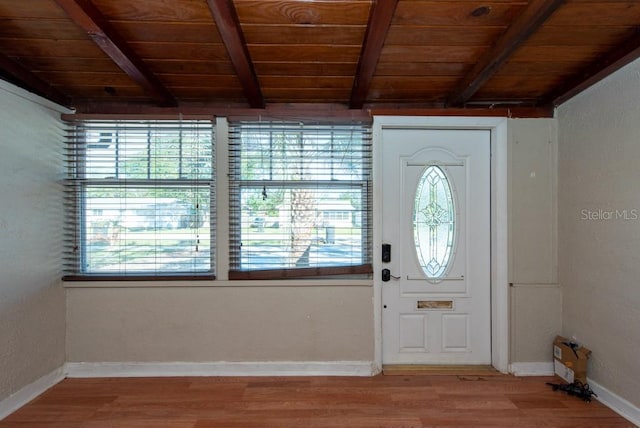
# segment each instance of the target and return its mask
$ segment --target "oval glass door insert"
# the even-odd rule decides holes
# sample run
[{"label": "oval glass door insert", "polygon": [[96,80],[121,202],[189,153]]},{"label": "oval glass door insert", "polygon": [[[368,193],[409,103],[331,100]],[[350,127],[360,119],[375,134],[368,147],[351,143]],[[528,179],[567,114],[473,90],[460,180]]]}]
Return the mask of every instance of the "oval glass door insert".
[{"label": "oval glass door insert", "polygon": [[453,250],[456,226],[455,221],[456,217],[452,191],[450,183],[444,171],[438,165],[432,165],[426,168],[418,183],[414,202],[413,225],[414,241],[419,262],[427,278],[437,279],[443,277],[452,261]]}]

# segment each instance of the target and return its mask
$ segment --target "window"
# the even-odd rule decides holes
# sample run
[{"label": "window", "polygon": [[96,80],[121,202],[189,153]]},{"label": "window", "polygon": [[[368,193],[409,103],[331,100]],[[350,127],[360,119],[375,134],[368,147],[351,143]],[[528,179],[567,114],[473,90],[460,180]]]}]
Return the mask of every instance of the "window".
[{"label": "window", "polygon": [[230,279],[261,279],[371,273],[371,137],[369,128],[358,125],[337,126],[278,123],[254,123],[240,122],[230,126],[230,219],[231,239],[230,260],[231,264]]},{"label": "window", "polygon": [[455,238],[456,225],[455,220],[456,216],[454,203],[450,183],[444,171],[438,165],[432,165],[425,170],[418,184],[414,204],[414,222],[413,226],[414,240],[419,262],[426,276],[431,279],[435,279],[443,277],[451,263]]},{"label": "window", "polygon": [[67,160],[68,170],[65,201],[67,218],[65,279],[133,276],[212,276],[214,264],[212,246],[214,235],[214,151],[213,126],[211,121],[186,121],[83,121],[70,124],[67,145]]}]

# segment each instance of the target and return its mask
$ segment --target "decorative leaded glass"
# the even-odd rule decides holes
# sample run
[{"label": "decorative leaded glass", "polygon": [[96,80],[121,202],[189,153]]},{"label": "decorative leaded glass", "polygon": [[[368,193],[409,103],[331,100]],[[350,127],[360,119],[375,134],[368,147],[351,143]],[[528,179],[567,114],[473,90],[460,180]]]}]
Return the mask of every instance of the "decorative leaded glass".
[{"label": "decorative leaded glass", "polygon": [[413,228],[415,245],[419,262],[427,277],[436,279],[444,276],[452,259],[453,248],[455,240],[456,218],[452,192],[449,181],[443,170],[438,166],[432,165],[425,170],[419,181],[415,197],[413,218],[414,222]]}]

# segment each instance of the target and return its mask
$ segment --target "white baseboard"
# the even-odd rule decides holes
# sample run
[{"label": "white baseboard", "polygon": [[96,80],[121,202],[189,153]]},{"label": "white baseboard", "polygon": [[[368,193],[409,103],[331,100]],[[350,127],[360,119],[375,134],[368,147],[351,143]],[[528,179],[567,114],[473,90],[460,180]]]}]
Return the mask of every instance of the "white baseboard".
[{"label": "white baseboard", "polygon": [[29,402],[65,378],[63,367],[61,367],[27,385],[0,402],[0,421],[4,418]]},{"label": "white baseboard", "polygon": [[[640,408],[639,408],[625,399],[610,391],[601,385],[589,378],[588,383],[597,396],[598,401],[602,403],[635,425],[640,427]],[[550,376],[554,375],[554,366],[552,362],[526,362],[524,363],[512,363],[510,366],[510,372],[516,376]]]},{"label": "white baseboard", "polygon": [[144,377],[181,376],[371,376],[376,373],[374,363],[370,361],[340,361],[318,362],[297,362],[195,362],[125,362],[83,363],[66,363],[64,367],[66,376],[71,378],[92,377]]},{"label": "white baseboard", "polygon": [[640,408],[625,399],[610,391],[606,388],[591,379],[588,379],[588,384],[597,396],[598,401],[599,401],[635,425],[640,427]]},{"label": "white baseboard", "polygon": [[550,376],[554,375],[554,366],[553,362],[519,362],[517,363],[511,363],[510,365],[509,372],[516,376]]}]

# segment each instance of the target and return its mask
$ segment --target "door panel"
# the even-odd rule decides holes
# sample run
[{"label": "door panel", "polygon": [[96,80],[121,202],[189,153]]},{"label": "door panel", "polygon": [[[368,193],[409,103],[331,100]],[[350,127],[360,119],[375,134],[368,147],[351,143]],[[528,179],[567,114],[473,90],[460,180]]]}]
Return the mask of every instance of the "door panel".
[{"label": "door panel", "polygon": [[399,327],[399,347],[402,352],[428,352],[428,338],[426,334],[428,330],[428,316],[425,314],[400,314],[399,319],[400,323]]},{"label": "door panel", "polygon": [[490,346],[490,132],[483,130],[454,130],[382,128],[382,156],[384,160],[382,187],[382,242],[392,246],[391,261],[382,265],[391,271],[391,280],[382,284],[383,310],[383,364],[487,364],[491,362]]}]

